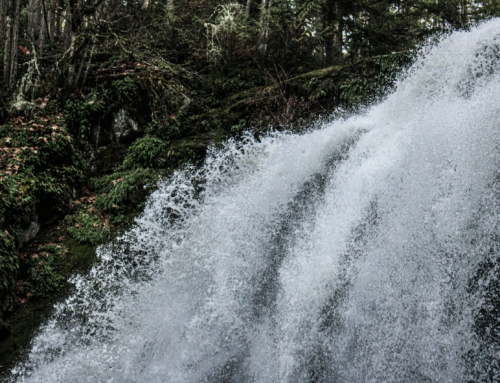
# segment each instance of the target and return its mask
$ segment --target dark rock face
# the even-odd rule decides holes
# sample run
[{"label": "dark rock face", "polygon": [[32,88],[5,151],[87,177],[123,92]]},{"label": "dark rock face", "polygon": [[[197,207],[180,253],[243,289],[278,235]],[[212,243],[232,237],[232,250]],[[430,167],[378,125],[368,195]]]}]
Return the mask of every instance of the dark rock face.
[{"label": "dark rock face", "polygon": [[112,173],[119,169],[127,153],[128,147],[138,138],[144,136],[144,129],[142,125],[133,118],[127,110],[122,107],[118,111],[111,113],[103,118],[99,125],[92,127],[91,140],[81,142],[82,151],[87,163],[87,169],[93,176]]},{"label": "dark rock face", "polygon": [[32,221],[31,221],[28,228],[25,230],[21,232],[19,239],[18,248],[22,248],[22,247],[36,236],[40,229],[40,225],[38,222]]},{"label": "dark rock face", "polygon": [[131,118],[128,112],[122,107],[118,112],[114,113],[113,114],[112,130],[114,134],[116,141],[120,143],[129,144],[135,140],[143,135],[143,130],[135,120]]}]

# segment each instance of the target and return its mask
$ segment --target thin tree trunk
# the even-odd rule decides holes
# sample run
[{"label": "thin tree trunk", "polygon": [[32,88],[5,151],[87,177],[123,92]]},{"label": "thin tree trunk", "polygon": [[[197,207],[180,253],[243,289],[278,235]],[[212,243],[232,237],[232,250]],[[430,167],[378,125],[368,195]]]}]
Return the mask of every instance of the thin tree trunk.
[{"label": "thin tree trunk", "polygon": [[250,15],[252,4],[252,0],[247,0],[246,3],[246,13],[247,17],[250,17]]},{"label": "thin tree trunk", "polygon": [[73,83],[74,76],[75,70],[75,50],[76,32],[72,30],[71,29],[70,36],[69,58],[68,61],[69,62],[68,73],[67,83],[70,87]]},{"label": "thin tree trunk", "polygon": [[468,0],[462,0],[461,3],[461,21],[462,27],[467,27],[468,25]]},{"label": "thin tree trunk", "polygon": [[55,0],[55,4],[56,4],[54,17],[55,17],[54,39],[55,42],[59,42],[61,38],[62,32],[62,22],[61,24],[62,17],[63,5],[62,0]]},{"label": "thin tree trunk", "polygon": [[65,13],[64,32],[64,49],[66,52],[69,48],[71,44],[71,26],[73,21],[70,2],[68,2]]},{"label": "thin tree trunk", "polygon": [[5,26],[5,0],[0,0],[0,41],[4,41],[4,37],[5,31],[4,32]]},{"label": "thin tree trunk", "polygon": [[336,48],[336,64],[341,65],[342,65],[343,61],[343,30],[344,24],[342,19],[340,19],[338,23],[336,32],[334,36],[334,44]]},{"label": "thin tree trunk", "polygon": [[174,8],[174,0],[167,0],[166,5],[167,14],[167,18],[170,22],[173,18]]},{"label": "thin tree trunk", "polygon": [[326,65],[333,65],[335,61],[336,55],[336,35],[333,30],[335,24],[335,5],[333,0],[328,0],[324,3],[323,12],[323,24],[322,28],[325,41],[324,50],[324,57]]},{"label": "thin tree trunk", "polygon": [[57,6],[57,1],[55,0],[50,0],[49,6],[48,17],[48,27],[49,37],[48,35],[49,40],[52,44],[54,43],[55,33],[55,26]]},{"label": "thin tree trunk", "polygon": [[45,0],[41,0],[42,6],[43,16],[45,29],[46,35],[50,42],[50,28],[48,16],[47,7],[45,3]]},{"label": "thin tree trunk", "polygon": [[38,27],[38,53],[40,58],[43,57],[43,50],[45,41],[46,33],[46,20],[44,0],[40,0],[39,24]]},{"label": "thin tree trunk", "polygon": [[10,57],[11,49],[12,22],[12,3],[16,0],[7,0],[5,4],[6,6],[5,12],[6,14],[5,22],[4,45],[4,62],[3,75],[5,84],[9,87],[10,71],[10,67],[11,61]]},{"label": "thin tree trunk", "polygon": [[14,11],[14,15],[12,27],[10,61],[9,87],[12,87],[14,85],[17,73],[17,62],[18,44],[19,28],[20,10],[21,0],[13,0]]},{"label": "thin tree trunk", "polygon": [[272,0],[262,0],[261,7],[261,13],[260,20],[261,28],[259,46],[259,50],[262,55],[265,56],[267,52],[268,41],[269,31],[269,17],[268,12],[272,4]]},{"label": "thin tree trunk", "polygon": [[336,47],[336,65],[343,65],[343,45],[344,41],[343,37],[344,27],[344,10],[340,1],[337,1],[336,11],[337,27],[334,37],[334,43]]},{"label": "thin tree trunk", "polygon": [[36,5],[37,0],[29,0],[28,4],[27,15],[27,29],[26,29],[28,37],[31,41],[33,44],[35,40],[35,32],[37,16],[37,3]]},{"label": "thin tree trunk", "polygon": [[77,86],[79,81],[80,80],[83,69],[86,64],[87,58],[88,53],[89,55],[90,45],[91,44],[87,44],[84,55],[81,61],[81,64],[78,71],[77,75],[75,79],[75,86]]},{"label": "thin tree trunk", "polygon": [[92,44],[92,46],[89,58],[87,63],[83,80],[81,86],[83,87],[87,79],[88,74],[93,56],[95,48],[95,44]]},{"label": "thin tree trunk", "polygon": [[5,41],[6,27],[6,16],[7,0],[0,0],[0,42],[4,42]]}]

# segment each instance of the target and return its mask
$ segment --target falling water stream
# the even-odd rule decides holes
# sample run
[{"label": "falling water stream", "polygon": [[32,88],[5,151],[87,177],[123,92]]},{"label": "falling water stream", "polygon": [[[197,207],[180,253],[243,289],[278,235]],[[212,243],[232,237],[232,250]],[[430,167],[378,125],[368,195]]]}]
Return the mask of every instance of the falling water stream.
[{"label": "falling water stream", "polygon": [[259,140],[249,136],[242,141],[230,141],[221,148],[211,150],[203,166],[185,168],[161,183],[132,230],[117,241],[98,250],[100,260],[88,275],[74,277],[75,293],[56,307],[54,316],[38,331],[28,359],[13,370],[14,382],[102,382],[125,383],[181,382],[241,383],[252,382],[460,382],[499,381],[500,371],[500,182],[500,20],[493,20],[469,32],[454,33],[426,50],[389,97],[358,116],[337,120],[304,134],[275,133]]}]

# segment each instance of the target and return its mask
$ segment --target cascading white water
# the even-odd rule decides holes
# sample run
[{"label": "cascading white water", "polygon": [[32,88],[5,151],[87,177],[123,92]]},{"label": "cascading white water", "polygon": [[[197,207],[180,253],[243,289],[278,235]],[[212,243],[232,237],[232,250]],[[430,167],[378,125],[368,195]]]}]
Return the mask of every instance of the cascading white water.
[{"label": "cascading white water", "polygon": [[391,96],[362,115],[330,123],[304,135],[274,134],[259,141],[249,138],[212,151],[201,169],[185,168],[160,185],[133,230],[118,242],[98,249],[101,260],[87,276],[75,277],[76,293],[56,308],[56,313],[35,338],[28,361],[15,368],[13,382],[265,382],[446,382],[497,381],[500,370],[500,316],[498,258],[500,211],[498,176],[500,153],[500,20],[493,20],[468,33],[455,33],[425,52]]}]

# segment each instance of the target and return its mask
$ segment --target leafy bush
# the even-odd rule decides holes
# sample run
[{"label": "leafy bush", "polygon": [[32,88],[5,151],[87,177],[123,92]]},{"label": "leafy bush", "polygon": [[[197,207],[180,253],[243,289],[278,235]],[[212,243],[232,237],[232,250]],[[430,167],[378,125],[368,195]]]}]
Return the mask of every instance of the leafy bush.
[{"label": "leafy bush", "polygon": [[79,126],[79,134],[81,138],[87,138],[91,131],[92,123],[102,115],[108,108],[106,100],[107,101],[109,90],[107,91],[100,88],[93,90],[81,99],[70,98],[66,101],[64,109],[64,115],[69,124],[75,127]]},{"label": "leafy bush", "polygon": [[82,243],[88,243],[92,245],[97,245],[105,241],[110,236],[110,225],[107,218],[102,216],[96,208],[89,204],[86,204],[81,206],[73,216],[68,216],[65,222],[68,226],[68,234],[77,240]]},{"label": "leafy bush", "polygon": [[81,173],[78,169],[82,167],[81,157],[74,146],[73,141],[67,130],[65,122],[61,115],[45,116],[38,114],[31,119],[20,117],[14,118],[0,127],[0,175],[0,298],[11,283],[18,267],[18,257],[16,245],[21,231],[21,227],[32,220],[36,212],[36,206],[42,202],[46,205],[50,204],[51,208],[62,213],[67,210],[71,189],[81,183],[83,178]]},{"label": "leafy bush", "polygon": [[414,53],[409,52],[403,52],[391,54],[376,56],[371,59],[364,65],[373,71],[373,73],[356,73],[347,81],[340,86],[340,99],[348,105],[353,105],[365,102],[370,102],[378,97],[383,96],[394,84],[397,77],[405,66],[409,65],[414,59]]},{"label": "leafy bush", "polygon": [[139,206],[143,202],[145,198],[155,187],[159,176],[156,172],[150,169],[139,169],[119,172],[99,178],[93,179],[92,183],[98,194],[96,201],[97,206],[108,212],[116,212],[118,210],[123,209],[125,204],[130,201]]},{"label": "leafy bush", "polygon": [[52,244],[48,244],[39,247],[37,253],[32,254],[24,260],[27,270],[28,278],[22,284],[22,292],[26,295],[30,295],[36,298],[46,298],[64,286],[65,280],[63,273],[63,265],[64,257],[67,251],[65,247],[61,245]]},{"label": "leafy bush", "polygon": [[133,106],[137,99],[138,89],[132,79],[128,77],[118,80],[114,80],[111,84],[105,83],[100,84],[91,90],[85,95],[81,94],[80,97],[75,96],[66,100],[64,111],[64,116],[69,125],[77,129],[81,138],[88,139],[93,125],[96,126],[102,116],[125,105]]},{"label": "leafy bush", "polygon": [[137,139],[128,149],[127,155],[123,163],[123,168],[126,169],[147,168],[154,167],[156,158],[165,150],[166,150],[167,144],[158,138],[150,136],[146,136],[143,138]]},{"label": "leafy bush", "polygon": [[123,78],[125,79],[116,80],[112,82],[112,90],[117,100],[121,104],[133,104],[138,93],[138,88],[130,77]]}]

